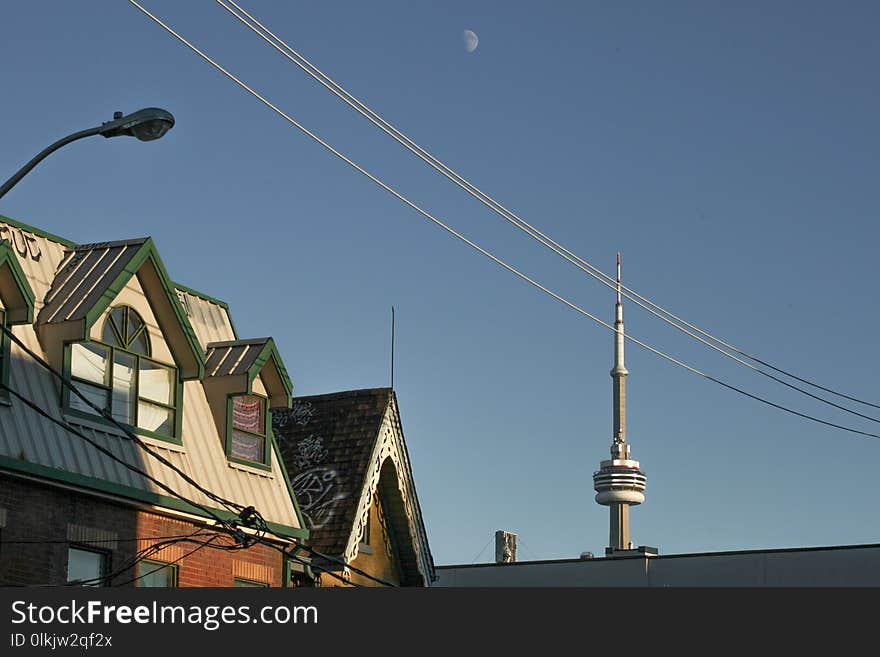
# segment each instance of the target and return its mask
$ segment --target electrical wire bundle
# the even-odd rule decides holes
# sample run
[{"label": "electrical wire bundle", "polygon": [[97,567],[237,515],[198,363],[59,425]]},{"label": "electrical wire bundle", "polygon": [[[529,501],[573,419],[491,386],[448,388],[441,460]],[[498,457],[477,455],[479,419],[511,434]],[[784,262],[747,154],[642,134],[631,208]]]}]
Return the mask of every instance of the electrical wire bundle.
[{"label": "electrical wire bundle", "polygon": [[[168,493],[194,507],[217,523],[211,529],[217,534],[196,548],[219,547],[211,544],[223,534],[231,536],[236,544],[224,549],[245,549],[258,543],[279,551],[287,558],[349,584],[348,580],[329,569],[313,564],[299,555],[302,551],[339,565],[385,586],[396,586],[390,582],[375,577],[334,557],[320,553],[309,546],[297,543],[291,550],[265,538],[267,533],[282,541],[290,542],[290,538],[271,529],[261,514],[252,506],[245,506],[227,499],[207,489],[150,447],[133,432],[116,420],[109,411],[100,407],[90,400],[59,372],[32,350],[6,326],[0,323],[0,330],[28,356],[60,382],[62,386],[115,426],[128,439],[133,441],[150,456],[168,467],[209,498],[219,503],[236,516],[232,519],[224,518],[211,509],[187,497],[139,467],[120,458],[66,421],[58,419],[4,382],[0,382],[0,386],[36,413],[84,441],[109,458],[152,482]],[[131,563],[113,573],[94,579],[100,582],[109,581],[147,557],[139,553]],[[192,542],[192,536],[184,536],[164,541],[145,549],[151,554],[165,546],[177,542]]]}]

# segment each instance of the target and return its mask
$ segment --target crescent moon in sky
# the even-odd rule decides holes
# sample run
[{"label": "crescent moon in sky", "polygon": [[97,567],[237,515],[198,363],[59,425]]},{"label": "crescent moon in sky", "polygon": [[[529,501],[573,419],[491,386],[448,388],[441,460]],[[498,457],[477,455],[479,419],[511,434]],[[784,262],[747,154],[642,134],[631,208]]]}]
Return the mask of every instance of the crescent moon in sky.
[{"label": "crescent moon in sky", "polygon": [[466,29],[463,33],[463,37],[466,51],[470,53],[474,52],[477,49],[479,40],[477,35],[473,31]]}]

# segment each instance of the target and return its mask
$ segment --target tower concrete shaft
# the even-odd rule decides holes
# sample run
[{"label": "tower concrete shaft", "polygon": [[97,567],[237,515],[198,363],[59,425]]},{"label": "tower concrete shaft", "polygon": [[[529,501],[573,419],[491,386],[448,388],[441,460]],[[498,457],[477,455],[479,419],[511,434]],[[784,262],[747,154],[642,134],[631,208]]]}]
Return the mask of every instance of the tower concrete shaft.
[{"label": "tower concrete shaft", "polygon": [[612,550],[622,550],[630,548],[629,527],[629,504],[612,503],[609,508],[610,521],[609,546]]}]

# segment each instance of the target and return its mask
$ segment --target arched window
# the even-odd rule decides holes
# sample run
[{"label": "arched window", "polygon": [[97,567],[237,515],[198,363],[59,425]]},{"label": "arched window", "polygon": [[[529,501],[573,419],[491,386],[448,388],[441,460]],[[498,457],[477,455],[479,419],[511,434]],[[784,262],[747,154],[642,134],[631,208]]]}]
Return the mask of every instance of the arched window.
[{"label": "arched window", "polygon": [[130,352],[147,356],[151,355],[148,332],[142,319],[135,310],[127,306],[120,306],[111,310],[106,319],[102,334],[102,341],[111,346],[117,346]]},{"label": "arched window", "polygon": [[[74,386],[96,406],[111,413],[115,420],[147,434],[163,438],[177,439],[179,423],[179,384],[176,368],[152,359],[149,335],[144,321],[134,309],[128,306],[116,306],[108,314],[102,330],[102,340],[69,344],[68,358],[70,379]],[[96,415],[97,411],[83,401],[74,393],[67,393],[67,407],[77,413]]]}]

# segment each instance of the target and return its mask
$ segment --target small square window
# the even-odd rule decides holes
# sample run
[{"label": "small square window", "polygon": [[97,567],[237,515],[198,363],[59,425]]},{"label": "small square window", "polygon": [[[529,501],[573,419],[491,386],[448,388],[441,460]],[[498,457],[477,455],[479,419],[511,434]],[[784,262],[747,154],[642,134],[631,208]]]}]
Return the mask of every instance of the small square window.
[{"label": "small square window", "polygon": [[234,587],[248,587],[267,588],[270,586],[268,584],[240,578],[234,578]]},{"label": "small square window", "polygon": [[266,399],[255,395],[239,395],[231,398],[228,443],[228,453],[231,458],[248,462],[263,464],[267,464],[267,442]]},{"label": "small square window", "polygon": [[163,587],[168,588],[177,586],[177,565],[146,559],[140,562],[139,567],[139,572],[138,587],[145,588]]},{"label": "small square window", "polygon": [[101,551],[80,547],[71,546],[68,551],[68,566],[67,583],[72,584],[78,584],[84,586],[100,586],[105,584],[104,580],[109,572],[109,554]]}]

